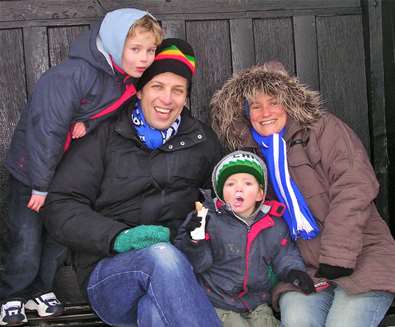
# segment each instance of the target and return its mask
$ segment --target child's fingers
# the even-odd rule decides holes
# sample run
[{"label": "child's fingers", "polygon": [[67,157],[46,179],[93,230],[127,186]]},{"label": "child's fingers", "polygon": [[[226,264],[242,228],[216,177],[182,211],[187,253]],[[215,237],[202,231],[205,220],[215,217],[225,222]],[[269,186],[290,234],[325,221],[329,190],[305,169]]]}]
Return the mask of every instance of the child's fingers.
[{"label": "child's fingers", "polygon": [[86,128],[84,123],[82,122],[77,122],[74,126],[72,133],[72,138],[79,138],[85,136],[86,132]]},{"label": "child's fingers", "polygon": [[28,203],[27,207],[32,210],[36,212],[39,212],[45,201],[46,197],[45,195],[32,195]]}]

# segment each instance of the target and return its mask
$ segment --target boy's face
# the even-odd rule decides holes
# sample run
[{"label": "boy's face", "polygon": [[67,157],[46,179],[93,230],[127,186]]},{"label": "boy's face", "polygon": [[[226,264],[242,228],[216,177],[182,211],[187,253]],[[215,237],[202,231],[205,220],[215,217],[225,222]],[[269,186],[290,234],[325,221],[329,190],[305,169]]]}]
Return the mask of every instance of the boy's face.
[{"label": "boy's face", "polygon": [[137,92],[137,96],[141,101],[141,107],[145,118],[148,124],[152,127],[161,130],[167,129],[176,119],[181,113],[186,102],[187,92],[187,80],[180,76],[170,72],[155,75],[141,90]]},{"label": "boy's face", "polygon": [[223,193],[224,199],[227,204],[231,206],[232,210],[238,215],[242,217],[249,217],[255,210],[257,201],[262,201],[264,196],[262,188],[259,185],[255,177],[252,175],[245,173],[238,173],[233,175],[232,175],[226,180],[224,184]]},{"label": "boy's face", "polygon": [[155,40],[155,36],[153,32],[145,31],[141,28],[137,27],[134,32],[133,36],[129,36],[126,40],[124,45],[122,57],[122,67],[125,72],[132,77],[139,78],[147,68],[151,65],[154,60],[156,47]]}]

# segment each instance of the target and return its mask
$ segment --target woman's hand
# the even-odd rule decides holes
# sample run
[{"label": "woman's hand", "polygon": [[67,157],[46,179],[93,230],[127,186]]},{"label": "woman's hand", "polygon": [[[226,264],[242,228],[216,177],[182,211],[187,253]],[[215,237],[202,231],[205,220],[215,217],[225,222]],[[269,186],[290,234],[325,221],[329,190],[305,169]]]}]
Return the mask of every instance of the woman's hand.
[{"label": "woman's hand", "polygon": [[32,194],[30,199],[27,205],[28,208],[38,213],[41,208],[45,202],[46,198],[46,195],[44,195]]}]

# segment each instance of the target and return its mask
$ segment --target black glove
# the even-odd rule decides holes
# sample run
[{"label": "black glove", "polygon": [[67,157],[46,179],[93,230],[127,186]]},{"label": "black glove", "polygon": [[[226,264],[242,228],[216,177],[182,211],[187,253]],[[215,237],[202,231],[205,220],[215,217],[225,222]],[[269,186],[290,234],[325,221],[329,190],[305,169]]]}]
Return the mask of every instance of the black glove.
[{"label": "black glove", "polygon": [[197,212],[196,211],[191,214],[191,217],[187,224],[185,225],[185,229],[187,232],[191,232],[192,231],[196,228],[201,226],[202,217],[197,216]]},{"label": "black glove", "polygon": [[310,294],[314,292],[315,292],[314,282],[313,281],[309,275],[305,272],[300,270],[293,269],[288,272],[288,273],[285,279],[285,281],[290,283],[301,290],[304,294]]},{"label": "black glove", "polygon": [[353,273],[353,269],[352,268],[348,268],[336,266],[328,265],[329,264],[320,263],[319,266],[317,273],[316,272],[315,277],[324,277],[330,280],[336,279],[337,278],[351,275]]}]

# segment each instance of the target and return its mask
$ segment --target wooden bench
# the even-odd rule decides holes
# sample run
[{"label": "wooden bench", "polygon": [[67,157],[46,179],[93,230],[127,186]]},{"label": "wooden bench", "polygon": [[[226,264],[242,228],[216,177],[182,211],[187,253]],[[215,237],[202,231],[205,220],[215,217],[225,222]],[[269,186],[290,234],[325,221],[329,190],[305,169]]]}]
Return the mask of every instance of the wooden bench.
[{"label": "wooden bench", "polygon": [[[216,0],[146,0],[142,1],[116,0],[62,0],[38,0],[10,1],[0,1],[0,159],[2,163],[20,113],[32,92],[33,86],[42,73],[65,58],[70,44],[80,32],[87,29],[108,11],[128,6],[148,10],[160,19],[167,36],[186,38],[194,47],[197,57],[197,71],[190,100],[191,110],[194,116],[205,122],[210,122],[209,101],[212,95],[233,73],[257,63],[275,59],[282,61],[291,72],[296,73],[302,81],[321,91],[328,110],[334,112],[352,126],[360,137],[370,154],[382,187],[377,205],[388,222],[391,203],[388,199],[390,190],[388,162],[391,144],[395,143],[395,132],[386,128],[395,122],[395,116],[385,107],[395,103],[393,89],[395,73],[384,75],[384,71],[395,71],[391,57],[395,48],[393,27],[387,32],[385,26],[394,26],[395,6],[391,1],[381,0]],[[33,326],[63,326],[102,325],[83,302],[70,266],[63,266],[58,275],[55,293],[67,304],[66,314],[48,323],[32,316],[29,323]],[[0,217],[6,214],[7,173],[1,164],[0,169]],[[4,237],[5,229],[0,218],[0,239]]]}]

